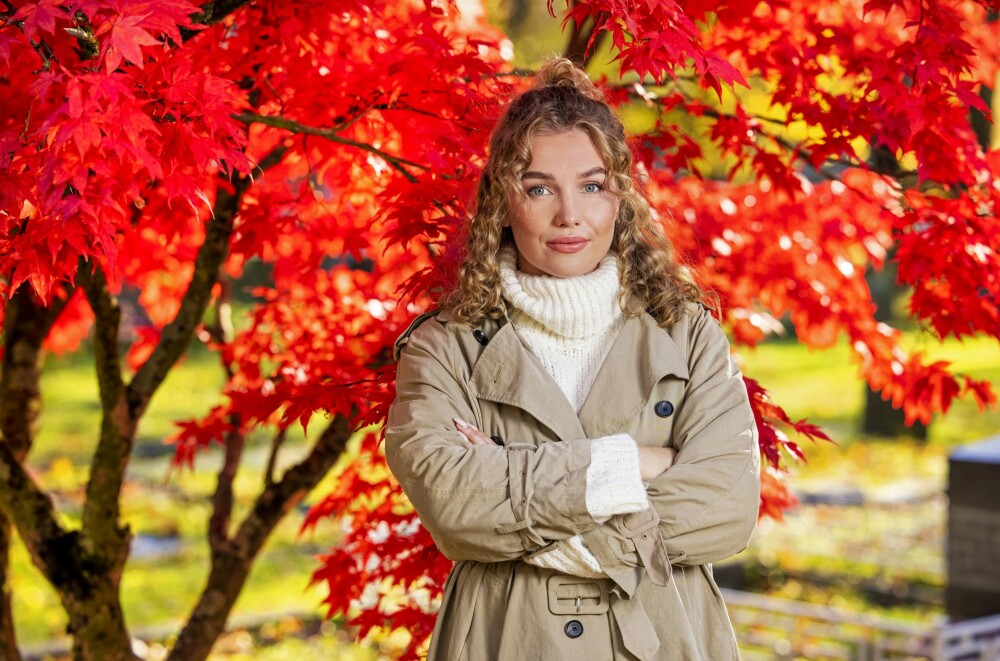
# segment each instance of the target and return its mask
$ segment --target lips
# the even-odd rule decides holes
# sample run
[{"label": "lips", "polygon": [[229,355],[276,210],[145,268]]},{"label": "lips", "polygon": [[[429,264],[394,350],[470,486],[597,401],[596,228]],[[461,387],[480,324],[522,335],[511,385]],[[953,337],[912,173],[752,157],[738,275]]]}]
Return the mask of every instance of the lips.
[{"label": "lips", "polygon": [[581,251],[589,245],[589,240],[582,237],[571,236],[569,237],[562,237],[546,242],[546,244],[551,250],[562,253],[573,253]]}]

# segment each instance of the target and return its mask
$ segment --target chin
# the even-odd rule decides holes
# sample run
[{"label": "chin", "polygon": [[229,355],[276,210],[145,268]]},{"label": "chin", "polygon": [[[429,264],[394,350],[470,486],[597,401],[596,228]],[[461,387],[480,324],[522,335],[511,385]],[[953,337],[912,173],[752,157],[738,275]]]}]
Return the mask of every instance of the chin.
[{"label": "chin", "polygon": [[545,251],[540,254],[532,255],[533,259],[527,257],[521,252],[518,256],[518,269],[529,275],[542,275],[564,279],[585,275],[592,272],[598,268],[607,251],[599,255],[563,254],[552,251]]},{"label": "chin", "polygon": [[579,260],[565,261],[559,260],[555,263],[547,265],[549,268],[543,269],[546,274],[553,277],[564,278],[570,278],[585,275],[591,273],[597,269],[600,264],[600,259],[592,260],[581,259]]}]

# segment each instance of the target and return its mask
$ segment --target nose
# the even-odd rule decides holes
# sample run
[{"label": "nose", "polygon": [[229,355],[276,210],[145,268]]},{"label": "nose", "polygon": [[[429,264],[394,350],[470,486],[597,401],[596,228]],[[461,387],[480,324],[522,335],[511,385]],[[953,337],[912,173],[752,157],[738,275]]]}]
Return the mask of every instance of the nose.
[{"label": "nose", "polygon": [[562,226],[575,226],[580,224],[580,215],[581,209],[580,202],[574,198],[573,194],[564,194],[559,196],[559,206],[557,210],[555,220],[557,225]]}]

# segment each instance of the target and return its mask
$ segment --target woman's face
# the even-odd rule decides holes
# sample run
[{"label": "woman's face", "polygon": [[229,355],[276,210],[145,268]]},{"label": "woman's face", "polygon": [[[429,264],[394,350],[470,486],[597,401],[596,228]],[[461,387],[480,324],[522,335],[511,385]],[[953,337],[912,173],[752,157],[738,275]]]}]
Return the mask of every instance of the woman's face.
[{"label": "woman's face", "polygon": [[602,158],[586,133],[579,128],[560,133],[536,135],[530,141],[531,161],[520,180],[524,196],[512,195],[508,223],[511,228],[518,255],[518,267],[523,273],[567,278],[593,272],[611,247],[618,210],[618,199],[607,191],[608,175]]}]

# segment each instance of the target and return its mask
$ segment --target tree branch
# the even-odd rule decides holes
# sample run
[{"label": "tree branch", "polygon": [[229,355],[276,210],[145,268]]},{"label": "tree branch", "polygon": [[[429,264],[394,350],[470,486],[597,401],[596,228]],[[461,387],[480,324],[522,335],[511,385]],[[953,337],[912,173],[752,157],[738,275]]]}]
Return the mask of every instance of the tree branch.
[{"label": "tree branch", "polygon": [[72,287],[64,299],[56,297],[47,309],[38,304],[27,286],[23,286],[9,297],[4,317],[2,366],[0,370],[0,435],[12,448],[17,459],[22,461],[31,447],[33,435],[32,427],[40,411],[41,404],[39,387],[41,347],[45,337],[73,294]]},{"label": "tree branch", "polygon": [[245,444],[245,435],[239,428],[240,424],[239,416],[233,414],[231,422],[235,428],[227,435],[225,441],[225,456],[223,464],[219,472],[216,490],[212,499],[213,506],[208,528],[208,537],[211,553],[223,548],[229,543],[229,528],[234,500],[233,485],[242,457]]},{"label": "tree branch", "polygon": [[266,155],[256,166],[251,172],[251,174],[262,174],[272,167],[280,163],[284,156],[289,150],[291,146],[285,145],[279,145]]},{"label": "tree branch", "polygon": [[[200,13],[192,15],[193,22],[197,24],[209,27],[223,20],[229,15],[246,5],[251,4],[252,0],[213,0],[202,5]],[[180,28],[181,36],[183,43],[187,41],[198,34],[202,30],[195,30],[187,28]]]},{"label": "tree branch", "polygon": [[130,457],[138,417],[131,416],[126,401],[119,352],[119,334],[121,311],[117,298],[109,292],[103,271],[100,266],[92,264],[81,269],[79,278],[95,316],[94,356],[102,410],[102,417],[100,437],[91,464],[82,519],[82,532],[92,544],[95,553],[105,557],[111,565],[127,556],[129,537],[127,529],[120,526],[120,496],[126,467]]},{"label": "tree branch", "polygon": [[399,172],[411,183],[417,183],[418,179],[407,170],[404,166],[426,171],[427,167],[387,153],[371,145],[342,137],[334,130],[329,128],[309,126],[290,119],[278,116],[267,116],[254,113],[245,112],[232,115],[237,120],[249,125],[257,123],[289,131],[296,134],[313,135],[341,144],[372,153],[386,161],[391,167]]},{"label": "tree branch", "polygon": [[348,442],[354,432],[347,416],[338,413],[323,432],[308,456],[285,472],[281,480],[264,489],[259,495],[251,512],[243,522],[233,540],[234,549],[259,549],[266,540],[270,530],[287,511],[299,503],[333,466],[345,450]]},{"label": "tree branch", "polygon": [[6,443],[0,443],[0,509],[13,522],[35,565],[57,589],[73,583],[78,566],[77,558],[83,557],[76,532],[65,530],[59,522],[57,511],[50,497],[35,481],[15,456],[11,447]]},{"label": "tree branch", "polygon": [[[229,540],[229,529],[234,500],[233,485],[243,454],[246,438],[241,426],[240,415],[233,413],[228,418],[233,429],[226,435],[224,461],[218,475],[217,487],[212,500],[213,506],[208,528],[209,545],[211,550],[224,547]],[[215,321],[207,330],[212,340],[221,345],[231,342],[234,334],[230,316],[231,283],[228,277],[221,277],[222,292],[215,304]],[[232,367],[225,361],[220,351],[220,363],[229,381],[234,375]]]},{"label": "tree branch", "polygon": [[22,657],[19,650],[13,614],[12,593],[10,582],[10,546],[13,530],[11,523],[7,516],[0,510],[0,657],[7,661],[21,661]]},{"label": "tree branch", "polygon": [[229,240],[242,196],[251,183],[249,177],[241,176],[234,179],[232,192],[223,186],[218,187],[212,217],[206,225],[206,237],[196,257],[193,277],[183,297],[177,315],[162,331],[160,340],[150,356],[137,372],[127,387],[127,399],[130,416],[138,421],[152,396],[161,384],[170,370],[186,349],[210,302],[212,289],[218,278],[218,274],[228,252]]},{"label": "tree branch", "polygon": [[601,31],[594,38],[593,48],[589,49],[587,47],[593,34],[597,28],[597,22],[595,18],[590,18],[582,27],[573,22],[571,35],[564,52],[564,57],[579,64],[585,69],[590,59],[601,47],[608,35],[608,31]]},{"label": "tree branch", "polygon": [[249,574],[256,557],[273,530],[283,517],[309,493],[329,471],[340,457],[353,433],[348,417],[337,414],[324,431],[307,457],[284,473],[280,481],[266,485],[256,500],[253,508],[241,524],[230,542],[213,554],[211,569],[207,584],[191,616],[181,632],[167,661],[203,661],[207,656],[213,643],[222,632],[230,612]]}]

